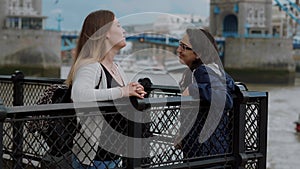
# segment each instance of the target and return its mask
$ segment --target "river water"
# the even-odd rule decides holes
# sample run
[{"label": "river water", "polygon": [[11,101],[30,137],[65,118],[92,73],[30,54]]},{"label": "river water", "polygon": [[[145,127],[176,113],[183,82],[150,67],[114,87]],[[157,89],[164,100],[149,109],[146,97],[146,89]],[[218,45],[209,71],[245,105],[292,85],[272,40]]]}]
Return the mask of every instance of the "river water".
[{"label": "river water", "polygon": [[257,85],[249,84],[248,86],[249,90],[266,91],[269,93],[268,116],[268,133],[267,156],[267,167],[270,169],[296,169],[300,168],[300,135],[296,134],[295,130],[295,126],[294,122],[298,120],[298,117],[300,113],[300,103],[299,99],[300,93],[300,77],[298,74],[294,86],[277,85]]},{"label": "river water", "polygon": [[[295,131],[295,126],[294,122],[298,120],[298,116],[300,115],[300,74],[298,74],[294,85],[273,85],[267,84],[263,85],[251,84],[247,84],[248,89],[254,91],[267,91],[269,95],[268,110],[268,139],[267,150],[267,169],[296,169],[300,168],[300,133],[298,136]],[[145,72],[143,73],[127,73],[127,76],[134,81],[140,78],[147,77],[151,79],[154,84],[167,85],[172,85],[177,84],[181,76],[180,74],[171,75],[163,74],[164,73],[150,74]],[[62,78],[66,77],[66,73],[62,73]],[[64,68],[64,72],[67,72],[68,68]]]}]

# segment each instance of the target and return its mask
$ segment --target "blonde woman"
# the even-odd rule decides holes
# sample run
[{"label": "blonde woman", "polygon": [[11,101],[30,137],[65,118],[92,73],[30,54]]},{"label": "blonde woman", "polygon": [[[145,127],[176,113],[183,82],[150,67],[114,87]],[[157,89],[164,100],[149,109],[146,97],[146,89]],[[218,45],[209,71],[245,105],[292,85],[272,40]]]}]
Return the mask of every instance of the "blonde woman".
[{"label": "blonde woman", "polygon": [[[124,97],[135,96],[139,98],[144,98],[145,93],[143,86],[136,82],[128,83],[124,73],[121,68],[114,62],[114,58],[121,49],[126,46],[124,31],[113,12],[106,10],[99,10],[91,13],[85,18],[78,42],[74,59],[75,61],[71,69],[66,82],[72,88],[71,97],[74,102],[80,102],[101,101],[117,99]],[[99,140],[101,133],[101,119],[92,117],[89,121],[85,121],[80,130],[88,130],[92,132],[81,131],[75,138],[74,143],[73,152],[76,158],[73,162],[73,168],[92,168],[96,169],[105,168],[115,168],[118,162],[119,156],[101,149],[99,145]],[[109,116],[109,118],[114,118],[114,120],[122,120],[122,115],[117,116]],[[84,132],[84,138],[82,135]]]}]

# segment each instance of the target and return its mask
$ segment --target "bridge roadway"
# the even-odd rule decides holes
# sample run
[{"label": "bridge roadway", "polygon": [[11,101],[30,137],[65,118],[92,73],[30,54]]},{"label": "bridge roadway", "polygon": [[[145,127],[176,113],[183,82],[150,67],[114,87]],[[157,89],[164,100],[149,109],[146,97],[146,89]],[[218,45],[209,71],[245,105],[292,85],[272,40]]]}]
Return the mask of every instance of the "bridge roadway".
[{"label": "bridge roadway", "polygon": [[[126,38],[127,41],[136,41],[148,43],[163,44],[170,46],[174,46],[174,47],[178,46],[178,39],[170,36],[168,35],[156,34],[152,34],[144,33],[142,34],[128,35]],[[70,50],[76,47],[76,41],[78,37],[79,36],[77,32],[62,32],[61,38],[62,42],[61,49],[63,51]]]},{"label": "bridge roadway", "polygon": [[[161,45],[165,45],[173,47],[177,47],[180,39],[164,34],[163,34],[143,33],[141,34],[128,35],[126,38],[127,41],[133,41],[143,43],[149,43]],[[62,32],[61,39],[62,44],[61,47],[61,51],[67,51],[71,50],[76,47],[76,43],[78,36],[78,32]],[[216,38],[221,58],[224,56],[224,51],[225,39],[223,38]]]},{"label": "bridge roadway", "polygon": [[[129,41],[137,42],[138,41],[142,43],[148,43],[166,45],[174,47],[178,46],[178,43],[179,39],[166,35],[158,34],[160,35],[148,34],[138,34],[134,35],[126,36],[126,40]],[[62,34],[61,37],[61,51],[67,51],[71,50],[76,47],[76,43],[78,36],[78,34]],[[220,57],[223,58],[224,56],[225,42],[225,38],[216,38],[216,39],[220,54]],[[300,38],[295,37],[293,40],[293,49],[300,49]]]}]

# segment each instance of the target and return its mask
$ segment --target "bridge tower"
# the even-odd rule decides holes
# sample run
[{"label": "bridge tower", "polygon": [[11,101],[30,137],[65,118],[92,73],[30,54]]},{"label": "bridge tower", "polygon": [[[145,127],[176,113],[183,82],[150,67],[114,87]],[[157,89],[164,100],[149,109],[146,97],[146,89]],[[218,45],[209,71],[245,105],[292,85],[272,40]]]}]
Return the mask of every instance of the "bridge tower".
[{"label": "bridge tower", "polygon": [[231,36],[235,37],[238,36],[245,36],[253,34],[270,35],[272,34],[272,0],[210,0],[210,31],[213,35],[226,37]]},{"label": "bridge tower", "polygon": [[235,80],[245,82],[256,81],[260,83],[268,83],[272,82],[279,83],[294,83],[295,71],[295,63],[293,59],[293,47],[291,38],[281,37],[277,37],[273,35],[272,22],[272,4],[273,0],[211,0],[210,5],[210,24],[209,29],[212,34],[217,37],[224,37],[225,41],[224,58],[224,66],[228,73],[229,73],[233,76]]}]

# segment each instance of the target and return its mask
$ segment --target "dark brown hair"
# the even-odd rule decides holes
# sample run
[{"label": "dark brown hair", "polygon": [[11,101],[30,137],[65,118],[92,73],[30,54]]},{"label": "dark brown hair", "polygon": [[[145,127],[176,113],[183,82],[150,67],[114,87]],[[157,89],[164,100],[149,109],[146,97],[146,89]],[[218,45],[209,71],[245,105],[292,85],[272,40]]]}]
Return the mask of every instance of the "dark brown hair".
[{"label": "dark brown hair", "polygon": [[[192,73],[194,69],[198,68],[201,64],[214,62],[215,58],[211,57],[210,52],[217,52],[218,54],[218,49],[216,41],[214,38],[207,30],[203,29],[187,29],[187,35],[189,36],[189,40],[192,46],[193,51],[197,56],[201,56],[202,57],[197,57],[188,68],[184,71],[183,76],[180,82],[181,89],[185,89],[188,85],[192,83]],[[214,48],[209,47],[212,43],[213,47]],[[203,37],[203,33],[204,35],[206,37]]]}]

